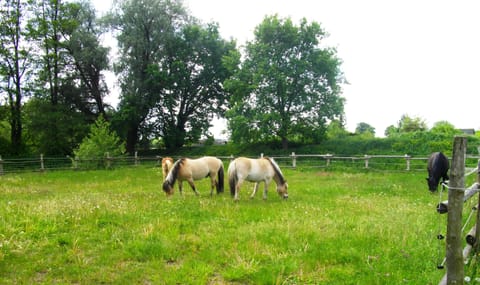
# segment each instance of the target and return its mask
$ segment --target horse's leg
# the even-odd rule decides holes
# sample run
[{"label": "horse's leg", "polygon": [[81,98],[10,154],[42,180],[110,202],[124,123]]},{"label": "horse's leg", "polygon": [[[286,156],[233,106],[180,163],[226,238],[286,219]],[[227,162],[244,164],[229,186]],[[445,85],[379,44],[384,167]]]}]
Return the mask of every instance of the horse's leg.
[{"label": "horse's leg", "polygon": [[210,195],[212,198],[214,189],[215,188],[217,183],[216,182],[216,177],[214,174],[213,176],[211,172],[210,174],[211,182],[211,190]]},{"label": "horse's leg", "polygon": [[196,195],[199,195],[199,193],[196,189],[195,185],[192,178],[191,178],[187,180],[192,189]]},{"label": "horse's leg", "polygon": [[182,196],[183,194],[183,181],[178,181],[179,192]]},{"label": "horse's leg", "polygon": [[235,187],[235,192],[234,199],[235,201],[239,201],[239,192],[241,185],[243,181],[244,180],[241,180],[239,179],[236,184]]},{"label": "horse's leg", "polygon": [[255,182],[254,188],[252,193],[250,197],[252,199],[253,199],[257,191],[259,186],[259,182]]},{"label": "horse's leg", "polygon": [[269,183],[269,181],[266,181],[264,182],[265,186],[264,184],[263,199],[266,200],[267,198],[267,194]]}]

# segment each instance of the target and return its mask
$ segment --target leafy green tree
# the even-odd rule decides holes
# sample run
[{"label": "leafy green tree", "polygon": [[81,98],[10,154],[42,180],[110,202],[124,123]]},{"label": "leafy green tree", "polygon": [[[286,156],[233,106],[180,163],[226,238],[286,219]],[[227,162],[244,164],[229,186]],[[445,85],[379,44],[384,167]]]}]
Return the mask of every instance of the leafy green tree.
[{"label": "leafy green tree", "polygon": [[28,12],[26,2],[18,0],[8,0],[0,2],[0,96],[5,95],[9,108],[9,114],[8,119],[10,126],[10,132],[11,152],[15,155],[19,155],[24,147],[24,143],[22,137],[23,127],[21,114],[23,101],[28,93],[26,83],[31,71],[32,60],[29,55],[31,47],[27,42],[29,38],[29,33],[27,28],[28,18]]},{"label": "leafy green tree", "polygon": [[362,122],[360,123],[358,123],[356,128],[355,131],[356,134],[363,135],[367,137],[374,137],[375,135],[375,128],[368,124],[369,123]]},{"label": "leafy green tree", "polygon": [[65,75],[61,88],[63,95],[65,104],[72,105],[90,118],[95,118],[100,114],[106,117],[106,105],[104,102],[104,96],[109,92],[102,73],[109,68],[108,57],[109,48],[105,47],[100,44],[100,37],[103,32],[97,22],[95,11],[91,4],[83,2],[64,3],[63,10],[63,17],[68,20],[61,27],[61,33],[64,40],[63,46],[68,54],[67,63],[71,68]]},{"label": "leafy green tree", "polygon": [[[30,134],[28,134],[32,149],[47,154],[71,154],[86,132],[83,126],[91,124],[99,114],[106,114],[103,98],[108,90],[102,76],[102,72],[108,68],[108,49],[100,46],[99,37],[101,32],[95,18],[95,10],[86,2],[63,2],[58,0],[31,1],[35,13],[30,24],[32,39],[31,44],[35,46],[36,54],[32,55],[36,62],[35,71],[36,77],[34,81],[36,82],[35,96],[38,100],[32,103],[29,107],[31,113],[27,114]],[[38,127],[39,122],[43,123],[42,127]]]},{"label": "leafy green tree", "polygon": [[225,79],[230,76],[229,70],[223,66],[222,58],[235,50],[235,42],[223,40],[220,36],[217,25],[213,24],[203,25],[193,22],[182,27],[180,31],[171,38],[167,46],[167,53],[164,59],[155,66],[151,66],[150,70],[152,77],[152,86],[158,87],[158,93],[163,95],[158,102],[152,120],[158,126],[159,134],[163,139],[167,148],[177,148],[182,146],[186,143],[196,142],[203,135],[210,136],[208,130],[212,119],[214,115],[222,116],[226,107],[226,93],[222,85]]},{"label": "leafy green tree", "polygon": [[328,126],[326,132],[327,138],[330,139],[344,138],[345,137],[349,134],[348,133],[345,129],[342,122],[338,120],[333,120]]},{"label": "leafy green tree", "polygon": [[[276,16],[269,16],[254,30],[255,37],[253,41],[246,44],[245,58],[237,72],[226,85],[232,93],[231,109],[227,114],[232,138],[240,142],[267,140],[274,138],[280,138],[284,149],[288,148],[288,142],[298,136],[313,136],[317,135],[316,140],[320,138],[328,121],[341,118],[343,114],[344,99],[340,95],[341,91],[340,84],[343,78],[340,68],[341,61],[337,58],[335,49],[319,47],[326,34],[317,22],[307,23],[306,19],[301,20],[299,26],[294,25],[290,18],[280,19]],[[230,65],[235,61],[230,58]],[[243,135],[236,134],[240,131]]]},{"label": "leafy green tree", "polygon": [[435,123],[434,123],[433,127],[430,130],[431,133],[436,134],[442,134],[444,135],[453,137],[453,136],[461,133],[462,132],[458,130],[454,127],[455,126],[447,121],[440,121]]},{"label": "leafy green tree", "polygon": [[387,127],[384,133],[386,137],[392,137],[398,134],[399,134],[399,128],[394,126],[395,125],[391,125]]},{"label": "leafy green tree", "polygon": [[[125,147],[116,133],[110,130],[110,124],[102,117],[104,116],[99,116],[95,123],[91,125],[90,129],[90,133],[83,139],[79,147],[74,152],[75,157],[81,159],[95,159],[104,158],[107,153],[108,153],[110,157],[115,157],[125,154]],[[103,160],[100,162],[103,163]]]},{"label": "leafy green tree", "polygon": [[403,114],[398,124],[398,128],[400,133],[419,132],[428,130],[427,129],[427,125],[424,120],[418,117],[411,117],[405,114]]},{"label": "leafy green tree", "polygon": [[[82,139],[88,132],[88,125],[83,114],[63,104],[54,105],[46,98],[41,98],[35,97],[28,100],[24,106],[25,135],[25,139],[28,147],[27,151],[37,154],[42,153],[46,155],[71,155],[74,149],[78,146]],[[54,137],[57,139],[52,139],[50,130],[45,130],[50,126],[52,121],[58,122],[55,124],[57,132]]]},{"label": "leafy green tree", "polygon": [[148,126],[147,120],[151,114],[151,110],[158,104],[161,96],[158,91],[158,86],[152,85],[152,77],[149,70],[152,66],[156,66],[165,59],[166,44],[175,31],[179,30],[187,17],[181,1],[177,0],[170,1],[164,0],[121,0],[116,2],[113,12],[107,19],[115,33],[119,48],[119,59],[114,66],[115,71],[118,76],[121,90],[118,114],[115,120],[122,122],[123,131],[120,132],[126,136],[126,148],[129,153],[133,153],[142,135],[147,137],[148,133],[141,131]]}]

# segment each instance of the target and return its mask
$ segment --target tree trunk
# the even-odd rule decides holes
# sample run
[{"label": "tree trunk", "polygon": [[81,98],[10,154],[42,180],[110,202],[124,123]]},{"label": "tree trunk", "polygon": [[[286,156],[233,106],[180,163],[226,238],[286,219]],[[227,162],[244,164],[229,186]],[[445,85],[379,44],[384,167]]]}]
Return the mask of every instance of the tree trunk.
[{"label": "tree trunk", "polygon": [[283,137],[281,138],[282,142],[282,148],[283,150],[287,150],[288,148],[288,139],[285,137]]},{"label": "tree trunk", "polygon": [[129,155],[134,155],[135,151],[135,148],[138,141],[138,126],[136,126],[130,125],[128,128],[127,133],[126,150]]}]

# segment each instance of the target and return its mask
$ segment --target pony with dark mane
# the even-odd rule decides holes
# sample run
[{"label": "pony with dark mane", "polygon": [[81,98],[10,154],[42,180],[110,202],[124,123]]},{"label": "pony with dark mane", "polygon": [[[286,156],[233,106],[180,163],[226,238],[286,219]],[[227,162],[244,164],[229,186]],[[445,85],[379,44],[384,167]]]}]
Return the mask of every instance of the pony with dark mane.
[{"label": "pony with dark mane", "polygon": [[178,179],[180,192],[182,195],[183,181],[187,181],[196,195],[199,194],[195,186],[194,181],[209,177],[211,181],[211,190],[210,195],[213,195],[213,191],[216,186],[217,194],[224,192],[224,169],[222,161],[220,159],[213,157],[206,156],[201,158],[196,159],[182,158],[176,161],[167,176],[163,184],[163,189],[167,195],[172,195],[174,190],[174,184]]},{"label": "pony with dark mane", "polygon": [[441,152],[435,152],[429,157],[428,162],[427,168],[428,172],[428,176],[427,181],[430,192],[434,192],[437,190],[439,182],[441,177],[443,183],[449,179],[448,173],[449,167],[449,162],[447,157]]},{"label": "pony with dark mane", "polygon": [[168,174],[172,168],[173,167],[174,161],[171,157],[163,157],[162,160],[162,167],[163,181],[165,181]]},{"label": "pony with dark mane", "polygon": [[238,194],[241,186],[244,181],[255,182],[254,190],[250,197],[253,198],[257,191],[260,182],[264,182],[265,185],[263,193],[263,199],[267,198],[268,187],[271,181],[274,180],[277,186],[276,190],[278,194],[285,199],[288,198],[288,185],[278,165],[272,158],[264,157],[257,159],[252,159],[244,157],[239,157],[232,161],[229,166],[228,171],[229,186],[231,194],[235,200],[239,200]]}]

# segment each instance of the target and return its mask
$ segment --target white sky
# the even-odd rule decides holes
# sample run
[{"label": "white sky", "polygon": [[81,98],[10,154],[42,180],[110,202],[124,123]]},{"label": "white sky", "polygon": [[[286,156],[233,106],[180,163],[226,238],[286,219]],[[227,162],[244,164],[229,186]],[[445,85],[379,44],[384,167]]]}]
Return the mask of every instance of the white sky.
[{"label": "white sky", "polygon": [[[358,123],[364,122],[374,126],[377,136],[382,136],[389,125],[396,125],[403,114],[424,119],[430,128],[437,121],[447,120],[458,128],[471,128],[480,129],[480,119],[475,115],[480,107],[480,91],[480,0],[398,0],[392,1],[374,0],[212,0],[184,0],[185,5],[193,16],[205,22],[218,22],[223,38],[234,38],[240,46],[253,38],[253,31],[266,15],[277,14],[281,17],[290,17],[297,25],[301,18],[318,22],[329,35],[326,44],[337,49],[337,55],[343,62],[342,69],[349,84],[343,86],[343,96],[346,100],[345,110],[347,129],[353,132]],[[94,1],[98,11],[108,10],[110,1]]]}]

